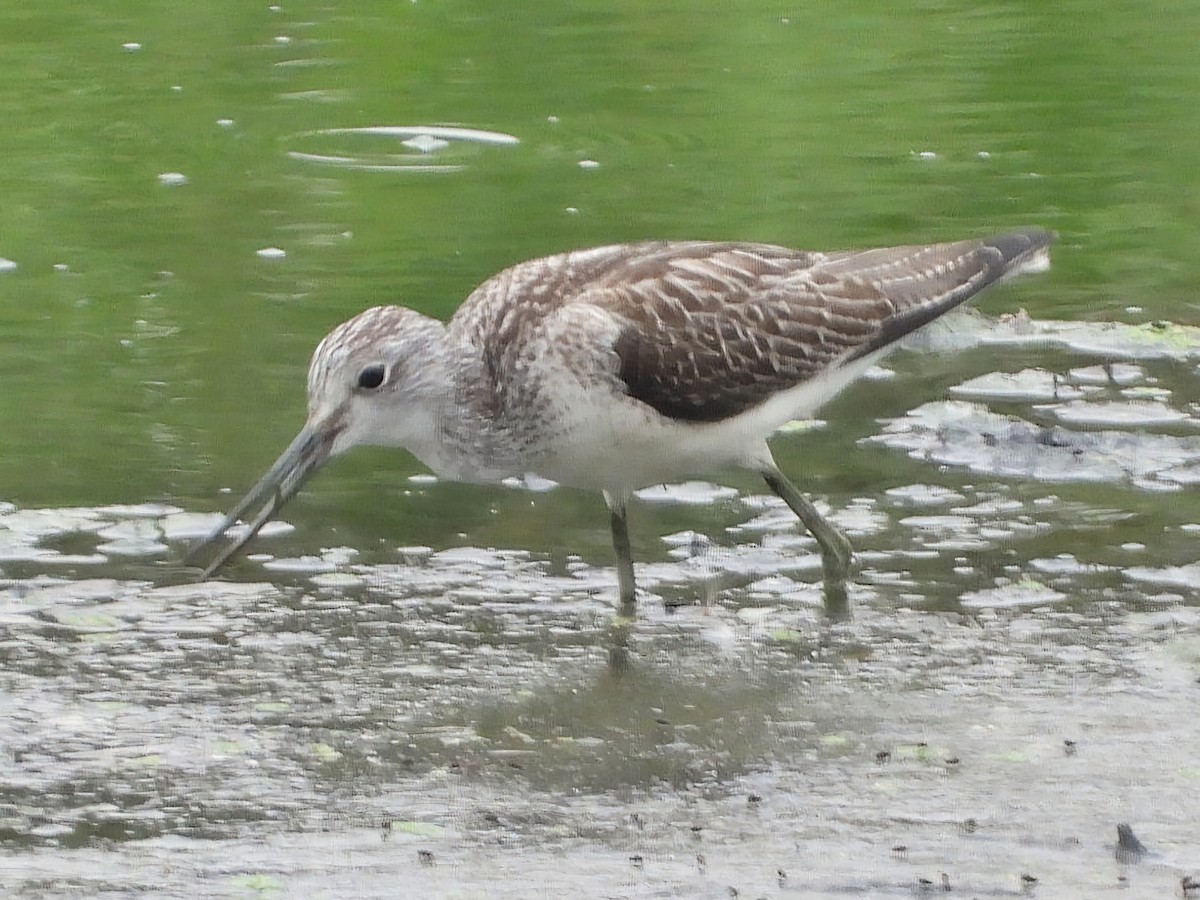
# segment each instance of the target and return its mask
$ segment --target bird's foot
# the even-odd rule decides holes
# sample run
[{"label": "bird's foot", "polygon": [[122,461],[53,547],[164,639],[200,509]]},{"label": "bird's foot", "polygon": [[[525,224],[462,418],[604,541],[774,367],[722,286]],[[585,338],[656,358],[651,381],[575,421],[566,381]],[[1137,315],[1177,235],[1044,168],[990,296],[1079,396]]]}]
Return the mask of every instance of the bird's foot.
[{"label": "bird's foot", "polygon": [[[825,611],[828,618],[834,621],[848,621],[851,616],[851,609],[848,595],[847,582],[856,569],[855,560],[848,541],[841,539],[845,542],[835,548],[827,547],[822,554],[823,564],[823,590]],[[839,531],[837,537],[842,537]]]}]

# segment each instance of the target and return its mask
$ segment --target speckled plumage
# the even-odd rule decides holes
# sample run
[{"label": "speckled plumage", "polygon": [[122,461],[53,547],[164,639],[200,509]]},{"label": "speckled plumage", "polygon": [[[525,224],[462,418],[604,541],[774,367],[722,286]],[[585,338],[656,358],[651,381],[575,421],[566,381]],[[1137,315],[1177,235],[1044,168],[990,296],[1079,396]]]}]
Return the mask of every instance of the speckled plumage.
[{"label": "speckled plumage", "polygon": [[[572,252],[518,264],[481,283],[446,325],[403,307],[375,307],[338,326],[319,344],[309,370],[309,424],[269,474],[207,542],[217,539],[249,507],[266,502],[252,534],[326,457],[365,443],[406,447],[442,477],[482,483],[531,472],[576,487],[602,490],[613,512],[614,540],[620,551],[626,498],[635,488],[733,465],[762,472],[818,537],[829,567],[832,557],[849,558],[849,546],[776,470],[765,440],[783,421],[810,414],[903,337],[1007,275],[1046,266],[1050,233],[1025,229],[989,239],[825,254],[751,243],[651,242]],[[633,603],[632,563],[619,558],[622,600]]]}]

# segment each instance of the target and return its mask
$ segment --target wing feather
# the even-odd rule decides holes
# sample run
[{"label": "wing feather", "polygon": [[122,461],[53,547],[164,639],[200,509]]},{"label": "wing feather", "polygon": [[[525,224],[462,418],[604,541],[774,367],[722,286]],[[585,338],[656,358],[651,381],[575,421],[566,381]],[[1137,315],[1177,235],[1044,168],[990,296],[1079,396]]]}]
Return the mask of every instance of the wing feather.
[{"label": "wing feather", "polygon": [[612,355],[615,382],[631,396],[670,418],[707,423],[735,416],[823,372],[885,348],[1043,253],[1054,236],[1040,229],[1027,229],[984,240],[832,253],[808,252],[759,243],[659,242],[604,247],[530,261],[504,271],[476,288],[449,325],[457,340],[478,346],[489,388],[501,405],[507,405],[504,373],[526,364],[550,318],[571,305],[589,304],[619,324],[611,346],[595,351]]}]

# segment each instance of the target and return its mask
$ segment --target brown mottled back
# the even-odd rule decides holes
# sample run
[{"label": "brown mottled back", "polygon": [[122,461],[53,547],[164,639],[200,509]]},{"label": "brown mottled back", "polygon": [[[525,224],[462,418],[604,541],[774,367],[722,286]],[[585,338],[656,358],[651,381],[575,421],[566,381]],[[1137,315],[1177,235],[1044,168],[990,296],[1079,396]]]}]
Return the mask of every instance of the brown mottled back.
[{"label": "brown mottled back", "polygon": [[630,395],[670,418],[701,422],[719,421],[745,411],[823,371],[881,350],[977,293],[1045,248],[1053,237],[1040,229],[1028,229],[989,239],[851,252],[818,253],[751,243],[661,242],[612,246],[522,263],[495,276],[474,292],[450,325],[482,351],[487,378],[496,384],[536,342],[529,340],[549,315],[569,304],[590,304],[610,314],[621,327],[613,344],[619,376]]}]

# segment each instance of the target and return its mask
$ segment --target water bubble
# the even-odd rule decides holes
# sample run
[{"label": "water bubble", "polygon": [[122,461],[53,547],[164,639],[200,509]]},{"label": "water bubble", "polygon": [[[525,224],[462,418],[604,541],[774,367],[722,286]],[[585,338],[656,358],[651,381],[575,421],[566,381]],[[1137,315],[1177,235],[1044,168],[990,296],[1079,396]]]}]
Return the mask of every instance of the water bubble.
[{"label": "water bubble", "polygon": [[1132,384],[1145,378],[1145,371],[1141,366],[1129,364],[1116,363],[1107,365],[1097,365],[1072,369],[1068,371],[1068,377],[1071,381],[1081,384],[1105,385],[1110,383],[1120,385]]},{"label": "water bubble", "polygon": [[1039,606],[1058,602],[1065,599],[1067,595],[1033,582],[1027,582],[1001,586],[983,590],[964,593],[960,599],[962,606],[970,608]]},{"label": "water bubble", "polygon": [[431,153],[449,146],[449,142],[443,139],[427,134],[422,133],[408,139],[401,141],[402,145],[409,147],[423,153]]},{"label": "water bubble", "polygon": [[685,483],[659,485],[635,491],[635,495],[640,499],[647,502],[688,504],[689,505],[706,505],[721,500],[735,498],[739,492],[734,488],[701,481],[690,481]]},{"label": "water bubble", "polygon": [[951,503],[960,503],[965,500],[964,496],[956,491],[941,486],[921,484],[912,484],[906,486],[889,489],[885,492],[888,497],[905,505],[918,506],[930,506],[945,505]]},{"label": "water bubble", "polygon": [[980,400],[1029,401],[1067,400],[1081,397],[1084,391],[1077,387],[1065,385],[1059,375],[1043,369],[1026,369],[1014,374],[996,372],[986,374],[949,388],[950,395],[959,398]]},{"label": "water bubble", "polygon": [[1172,408],[1161,401],[1150,400],[1146,401],[1120,401],[1098,402],[1075,401],[1052,409],[1054,416],[1062,422],[1081,425],[1116,427],[1141,427],[1167,424],[1184,421],[1190,418],[1186,413]]},{"label": "water bubble", "polygon": [[1188,565],[1159,568],[1143,567],[1130,567],[1124,571],[1125,577],[1133,581],[1141,582],[1163,587],[1173,587],[1194,590],[1200,589],[1200,564],[1194,563]]},{"label": "water bubble", "polygon": [[291,558],[279,558],[263,563],[264,569],[275,571],[302,574],[316,574],[329,573],[335,571],[337,567],[333,562],[311,555],[306,555],[301,557]]},{"label": "water bubble", "polygon": [[534,473],[526,473],[522,475],[506,478],[501,483],[507,487],[531,491],[537,493],[543,493],[558,487],[558,483],[552,480],[544,478]]}]

